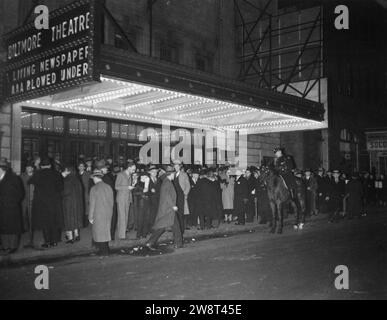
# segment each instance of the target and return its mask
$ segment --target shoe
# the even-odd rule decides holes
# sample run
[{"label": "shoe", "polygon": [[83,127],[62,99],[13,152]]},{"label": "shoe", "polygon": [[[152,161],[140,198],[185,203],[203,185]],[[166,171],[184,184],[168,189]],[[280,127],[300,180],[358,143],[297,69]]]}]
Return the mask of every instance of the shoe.
[{"label": "shoe", "polygon": [[235,223],[235,225],[245,225],[245,223],[242,223],[239,222]]},{"label": "shoe", "polygon": [[50,246],[55,247],[57,247],[58,243],[54,242],[50,244]]},{"label": "shoe", "polygon": [[81,240],[80,237],[81,236],[77,236],[75,239],[76,242],[79,242]]},{"label": "shoe", "polygon": [[74,244],[75,242],[75,240],[70,240],[66,241],[66,244]]},{"label": "shoe", "polygon": [[49,243],[45,243],[41,245],[42,248],[47,249],[51,246],[50,245]]}]

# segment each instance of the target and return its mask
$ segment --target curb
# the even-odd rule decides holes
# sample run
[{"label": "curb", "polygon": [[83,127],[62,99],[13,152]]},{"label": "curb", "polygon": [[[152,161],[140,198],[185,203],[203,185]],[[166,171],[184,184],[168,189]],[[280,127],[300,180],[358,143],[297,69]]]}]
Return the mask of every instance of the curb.
[{"label": "curb", "polygon": [[[91,247],[86,249],[81,249],[75,252],[67,253],[69,252],[54,252],[48,255],[37,255],[33,257],[15,257],[11,255],[4,256],[0,256],[0,267],[13,267],[38,263],[44,263],[60,261],[80,257],[85,257],[95,253],[95,249]],[[196,234],[184,237],[185,242],[192,240],[194,238],[196,242],[208,240],[216,238],[223,238],[240,234],[249,233],[267,230],[269,229],[268,225],[260,225],[255,222],[251,225],[246,225],[240,229],[223,230],[215,229],[210,232]],[[131,244],[114,247],[112,245],[111,250],[113,255],[122,251],[126,251],[143,245],[143,241]],[[320,214],[320,215],[313,217],[311,221],[313,222],[327,219],[326,214]],[[293,216],[292,216],[284,221],[284,226],[292,225],[294,220]],[[173,238],[169,232],[167,238],[160,242],[160,244],[170,242]]]}]

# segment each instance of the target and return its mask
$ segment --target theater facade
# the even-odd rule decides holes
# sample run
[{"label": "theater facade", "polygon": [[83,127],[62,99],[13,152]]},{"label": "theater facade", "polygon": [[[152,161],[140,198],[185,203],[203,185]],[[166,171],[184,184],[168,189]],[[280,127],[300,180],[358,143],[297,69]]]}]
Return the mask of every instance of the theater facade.
[{"label": "theater facade", "polygon": [[248,165],[258,165],[265,159],[254,143],[260,135],[275,132],[322,129],[328,127],[323,104],[290,95],[263,89],[238,81],[199,71],[101,43],[101,34],[103,14],[101,1],[79,0],[50,13],[50,30],[36,30],[33,23],[26,24],[4,35],[7,57],[2,69],[2,116],[3,135],[1,144],[2,156],[10,159],[14,170],[19,173],[25,162],[37,155],[47,155],[60,158],[64,162],[75,162],[80,155],[87,157],[112,157],[116,162],[120,157],[137,159],[143,147],[151,142],[161,147],[158,152],[156,147],[147,151],[144,162],[166,162],[173,147],[182,143],[191,146],[176,154],[186,162],[190,158],[192,163],[206,163],[209,153],[216,164],[231,160],[218,154],[224,145],[214,138],[214,132],[224,134],[234,148],[237,156],[241,141],[246,141]]}]

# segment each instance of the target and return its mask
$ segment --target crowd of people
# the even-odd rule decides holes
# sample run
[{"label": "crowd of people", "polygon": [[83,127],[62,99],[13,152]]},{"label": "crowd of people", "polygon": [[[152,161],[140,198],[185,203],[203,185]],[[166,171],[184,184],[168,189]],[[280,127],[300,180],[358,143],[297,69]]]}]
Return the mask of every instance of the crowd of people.
[{"label": "crowd of people", "polygon": [[[136,239],[144,239],[148,250],[155,250],[159,238],[170,229],[173,233],[175,248],[184,246],[183,236],[185,231],[194,228],[202,230],[216,228],[222,223],[242,225],[258,220],[260,224],[269,223],[273,218],[265,181],[261,177],[261,169],[256,167],[241,168],[229,166],[211,166],[185,165],[178,160],[166,165],[143,165],[132,160],[113,162],[112,158],[102,159],[86,159],[82,157],[76,165],[63,165],[58,158],[38,157],[27,164],[22,174],[18,177],[11,169],[7,159],[0,159],[0,247],[5,254],[15,253],[19,247],[38,248],[33,234],[39,230],[43,231],[44,243],[40,246],[46,249],[57,246],[63,239],[63,232],[67,246],[81,240],[82,229],[91,226],[93,242],[101,255],[109,254],[109,241],[127,239],[129,232],[136,231]],[[376,177],[366,172],[347,175],[336,170],[326,172],[321,168],[314,173],[309,168],[303,171],[292,169],[291,174],[295,182],[295,191],[305,199],[305,216],[328,213],[330,222],[338,222],[345,212],[348,218],[359,217],[366,214],[367,205],[387,206],[387,186],[384,182],[384,174]],[[19,244],[22,233],[28,233],[27,243]]]}]

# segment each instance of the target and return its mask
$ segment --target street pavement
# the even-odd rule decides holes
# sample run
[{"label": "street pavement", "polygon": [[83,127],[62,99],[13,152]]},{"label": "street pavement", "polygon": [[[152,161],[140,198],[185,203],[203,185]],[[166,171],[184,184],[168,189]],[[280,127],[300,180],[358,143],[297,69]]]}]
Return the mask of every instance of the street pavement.
[{"label": "street pavement", "polygon": [[[164,246],[156,253],[128,250],[119,252],[107,258],[102,258],[95,256],[84,256],[61,260],[49,264],[49,290],[36,290],[34,285],[36,264],[0,268],[0,299],[170,299],[174,300],[187,299],[320,299],[387,299],[387,212],[378,212],[359,219],[345,220],[331,224],[325,219],[317,219],[307,223],[304,230],[294,230],[289,224],[282,235],[270,234],[267,228],[258,231],[214,238],[188,243],[185,248],[174,250],[169,246]],[[334,285],[336,276],[335,269],[337,265],[346,265],[349,271],[349,289],[337,290]]]}]

